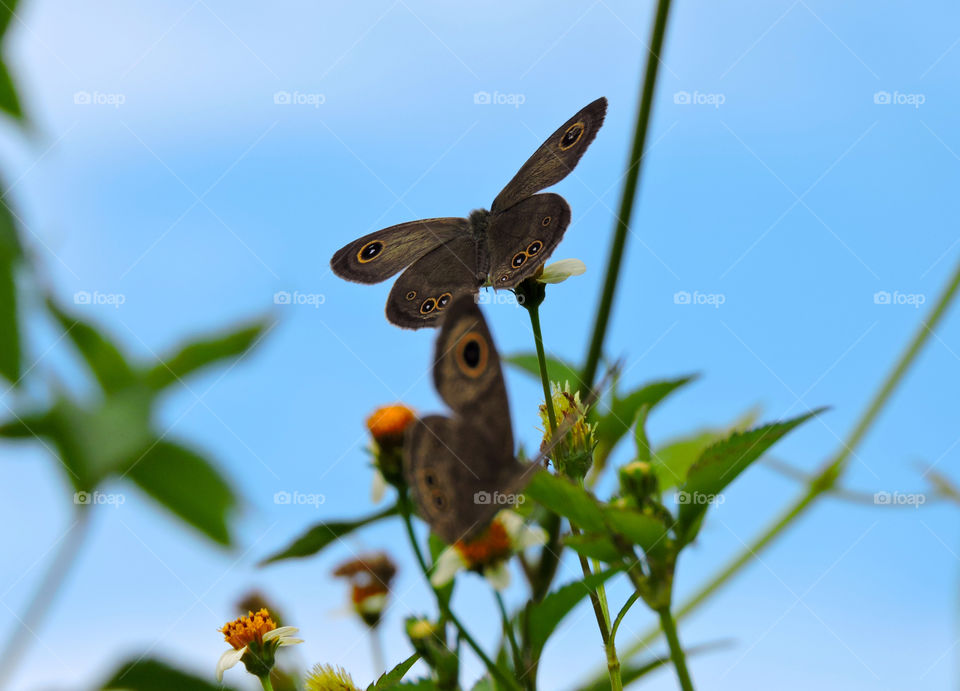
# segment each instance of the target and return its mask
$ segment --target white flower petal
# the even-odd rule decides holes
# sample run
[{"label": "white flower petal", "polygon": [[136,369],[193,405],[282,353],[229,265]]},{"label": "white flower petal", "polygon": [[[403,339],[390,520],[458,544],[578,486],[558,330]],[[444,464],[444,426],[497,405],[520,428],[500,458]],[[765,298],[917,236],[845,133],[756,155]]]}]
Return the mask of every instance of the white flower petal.
[{"label": "white flower petal", "polygon": [[484,576],[497,591],[502,591],[508,588],[510,583],[511,578],[507,560],[487,567],[484,571]]},{"label": "white flower petal", "polygon": [[461,554],[454,548],[448,547],[438,558],[432,575],[430,579],[432,585],[439,588],[447,584],[455,577],[456,573],[467,567],[467,565]]},{"label": "white flower petal", "polygon": [[223,673],[237,664],[240,660],[246,651],[246,646],[238,650],[230,649],[224,652],[218,661],[216,669],[216,677],[218,682],[222,681]]},{"label": "white flower petal", "polygon": [[263,634],[262,639],[265,642],[278,638],[295,634],[300,629],[290,626],[283,626]]},{"label": "white flower petal", "polygon": [[530,547],[545,545],[548,540],[548,534],[542,527],[525,525],[517,536],[513,540],[513,546],[516,551],[521,551]]},{"label": "white flower petal", "polygon": [[285,637],[280,639],[279,643],[279,647],[289,646],[299,644],[304,642],[303,639],[293,638],[289,637]]},{"label": "white flower petal", "polygon": [[371,488],[371,499],[374,504],[379,504],[383,498],[386,490],[387,484],[382,474],[378,468],[375,468],[373,480]]},{"label": "white flower petal", "polygon": [[543,272],[537,279],[540,283],[559,283],[564,281],[569,277],[583,274],[587,270],[585,265],[580,259],[564,259],[552,263],[544,267]]},{"label": "white flower petal", "polygon": [[506,509],[501,511],[495,516],[494,520],[498,522],[503,526],[511,540],[524,528],[524,518],[514,511]]}]

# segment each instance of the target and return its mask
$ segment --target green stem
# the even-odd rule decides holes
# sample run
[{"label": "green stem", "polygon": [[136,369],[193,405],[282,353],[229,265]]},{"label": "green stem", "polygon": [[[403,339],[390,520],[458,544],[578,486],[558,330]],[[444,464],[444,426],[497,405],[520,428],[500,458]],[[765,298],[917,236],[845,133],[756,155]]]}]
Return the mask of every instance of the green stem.
[{"label": "green stem", "polygon": [[269,677],[269,675],[267,675],[259,678],[260,681],[264,690],[265,691],[275,691]]},{"label": "green stem", "polygon": [[[958,263],[947,285],[927,319],[923,321],[906,348],[874,396],[841,449],[824,463],[811,480],[805,493],[785,511],[756,539],[678,609],[676,615],[677,619],[681,619],[695,609],[719,589],[774,540],[818,499],[832,488],[836,480],[845,469],[851,455],[872,427],[880,413],[942,319],[960,287],[960,263]],[[659,631],[650,631],[630,648],[630,654],[640,652],[659,636]]]},{"label": "green stem", "polygon": [[592,386],[601,357],[612,305],[617,285],[641,170],[641,165],[650,118],[657,76],[670,6],[670,0],[658,0],[645,71],[639,108],[625,183],[621,195],[619,210],[616,220],[613,242],[608,259],[604,285],[581,382],[581,387],[588,388]]},{"label": "green stem", "polygon": [[611,628],[611,634],[610,632],[611,639],[615,639],[620,624],[625,615],[636,601],[640,598],[640,592],[635,590],[628,599],[619,611]]},{"label": "green stem", "polygon": [[77,558],[89,532],[91,515],[89,509],[81,507],[75,523],[61,540],[57,553],[33,597],[22,615],[18,618],[19,624],[12,633],[0,658],[0,688],[4,688],[15,670],[16,666],[25,656],[27,645],[36,639],[36,631]]},{"label": "green stem", "polygon": [[552,397],[540,322],[538,305],[532,305],[527,307],[534,336],[542,386],[544,394],[545,405],[547,412],[551,435],[557,430],[556,416],[552,403]]},{"label": "green stem", "polygon": [[494,588],[495,598],[497,602],[501,615],[504,633],[508,640],[510,645],[514,661],[514,670],[520,670],[523,665],[523,658],[521,657],[520,650],[515,636],[514,629],[504,603],[501,593]]},{"label": "green stem", "polygon": [[685,654],[681,646],[678,636],[674,619],[668,606],[657,610],[660,620],[662,629],[667,639],[673,664],[682,690],[687,691],[695,691],[687,667]]},{"label": "green stem", "polygon": [[404,491],[399,500],[401,514],[411,546],[415,554],[416,559],[434,594],[442,617],[451,622],[458,631],[461,637],[471,648],[481,660],[491,675],[495,677],[505,686],[516,691],[522,691],[521,687],[493,662],[459,620],[430,581],[430,571],[415,535],[411,518],[411,508],[409,499]]}]

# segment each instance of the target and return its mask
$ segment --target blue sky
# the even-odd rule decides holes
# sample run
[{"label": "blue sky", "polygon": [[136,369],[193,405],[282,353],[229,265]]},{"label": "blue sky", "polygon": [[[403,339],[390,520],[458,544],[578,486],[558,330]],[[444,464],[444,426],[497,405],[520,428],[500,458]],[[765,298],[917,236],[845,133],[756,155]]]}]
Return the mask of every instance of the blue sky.
[{"label": "blue sky", "polygon": [[[343,616],[344,588],[327,577],[332,566],[355,550],[388,547],[401,564],[396,603],[386,620],[388,658],[405,656],[402,617],[432,609],[397,524],[370,530],[316,559],[257,570],[254,562],[319,519],[361,514],[371,509],[363,419],[377,405],[401,399],[425,412],[441,408],[426,374],[433,333],[398,331],[382,317],[389,284],[362,287],[333,278],[326,263],[337,247],[370,230],[421,217],[465,214],[490,202],[545,136],[583,105],[604,94],[610,102],[606,124],[574,173],[555,188],[572,206],[573,221],[555,257],[579,257],[588,273],[550,290],[542,312],[547,348],[563,358],[582,358],[595,309],[636,106],[639,76],[652,13],[651,3],[486,3],[465,8],[432,1],[242,4],[208,0],[134,5],[113,1],[65,5],[26,0],[6,48],[35,127],[29,138],[4,124],[0,152],[44,282],[66,302],[80,289],[125,297],[120,308],[90,305],[83,312],[146,361],[193,335],[265,314],[276,324],[262,344],[233,369],[207,372],[164,400],[160,425],[216,458],[245,500],[237,552],[214,551],[126,485],[124,506],[97,510],[90,542],[12,685],[19,689],[71,688],[103,676],[120,655],[149,648],[182,666],[210,673],[222,647],[216,628],[232,616],[235,598],[254,585],[272,593],[309,642],[297,652],[304,662],[337,661],[366,683],[373,672],[360,626]],[[810,472],[838,446],[960,259],[957,231],[960,136],[957,131],[960,7],[943,1],[914,7],[780,0],[769,3],[677,2],[670,24],[639,197],[607,351],[626,360],[626,384],[699,371],[701,378],[657,410],[649,422],[655,443],[704,425],[724,424],[757,405],[766,419],[794,415],[823,404],[832,410],[776,447],[776,456]],[[827,498],[680,629],[689,644],[730,639],[731,647],[692,659],[693,676],[706,688],[945,688],[956,679],[957,512],[947,505],[887,510]],[[918,464],[934,464],[949,476],[960,458],[955,395],[960,365],[960,321],[950,313],[855,457],[843,484],[861,491],[926,492]],[[42,447],[3,448],[6,495],[0,517],[30,530],[8,531],[0,581],[4,607],[19,613],[69,521],[72,500]],[[796,483],[759,465],[737,481],[679,566],[677,594],[690,593],[801,490]],[[603,657],[589,609],[573,613],[543,657],[543,688],[564,688]],[[538,383],[507,371],[515,436],[529,448],[537,444]],[[509,304],[486,309],[502,353],[532,349],[526,314]],[[455,606],[491,644],[499,630],[486,589],[467,577]],[[62,347],[40,363],[82,393],[91,389]],[[274,505],[276,490],[323,493],[320,509]],[[280,289],[325,296],[318,307],[273,305]],[[621,628],[623,644],[653,622],[638,606]],[[31,351],[36,358],[57,338],[48,325],[34,324]],[[674,303],[678,291],[723,297],[719,306]],[[498,93],[521,105],[475,104],[476,92]],[[876,304],[878,290],[926,304]],[[666,671],[652,678],[649,689],[676,688]],[[276,104],[276,92],[294,93],[302,103]],[[563,581],[576,577],[575,563],[563,563]]]}]

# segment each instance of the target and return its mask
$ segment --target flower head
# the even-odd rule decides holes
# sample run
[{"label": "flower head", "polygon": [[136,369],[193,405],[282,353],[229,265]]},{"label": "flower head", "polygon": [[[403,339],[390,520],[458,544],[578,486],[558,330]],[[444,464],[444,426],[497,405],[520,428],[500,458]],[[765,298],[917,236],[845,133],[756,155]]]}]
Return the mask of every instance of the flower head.
[{"label": "flower head", "polygon": [[536,276],[536,280],[540,282],[549,284],[560,283],[573,276],[582,275],[587,270],[585,265],[580,259],[564,259],[552,263],[542,268],[542,271]]},{"label": "flower head", "polygon": [[[560,473],[572,477],[582,478],[590,468],[595,443],[594,434],[596,426],[587,421],[587,408],[580,400],[579,391],[571,393],[569,381],[562,389],[559,384],[552,384],[552,405],[558,430],[568,425],[567,430],[562,439],[554,446],[549,455]],[[548,411],[545,404],[540,406],[539,412],[544,428],[544,438],[541,448],[545,450],[552,441]]]},{"label": "flower head", "polygon": [[375,502],[379,492],[376,486],[383,480],[397,486],[403,486],[402,457],[405,433],[410,424],[416,419],[416,415],[412,409],[401,404],[395,404],[378,408],[366,419],[366,425],[373,439],[371,450],[379,477],[375,477],[374,494]]},{"label": "flower head", "polygon": [[333,572],[334,576],[348,579],[351,584],[351,602],[354,610],[369,627],[377,626],[384,610],[389,592],[390,584],[396,573],[396,566],[386,554],[381,552],[351,560],[340,565]]},{"label": "flower head", "polygon": [[274,664],[274,655],[278,647],[301,643],[303,639],[293,638],[299,629],[288,626],[277,628],[267,609],[261,608],[257,613],[252,612],[226,624],[219,630],[232,648],[224,652],[217,664],[216,673],[218,681],[222,680],[223,672],[242,661],[250,673],[260,678],[268,676]]},{"label": "flower head", "polygon": [[304,680],[306,691],[359,691],[351,677],[343,668],[317,664],[307,674]]},{"label": "flower head", "polygon": [[496,589],[503,590],[508,586],[510,577],[507,563],[512,556],[531,546],[546,544],[547,534],[541,527],[527,525],[519,514],[510,510],[504,510],[497,514],[486,529],[478,537],[467,540],[460,540],[440,554],[430,581],[436,587],[440,587],[452,580],[457,572],[464,570],[472,570],[483,574]]}]

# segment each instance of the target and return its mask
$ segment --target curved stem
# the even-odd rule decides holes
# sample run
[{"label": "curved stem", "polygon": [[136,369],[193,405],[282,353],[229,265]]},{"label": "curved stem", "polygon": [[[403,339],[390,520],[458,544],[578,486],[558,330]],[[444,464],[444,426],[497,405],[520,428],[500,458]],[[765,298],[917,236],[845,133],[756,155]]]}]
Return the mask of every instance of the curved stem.
[{"label": "curved stem", "polygon": [[497,678],[502,684],[515,691],[522,691],[521,687],[493,662],[459,620],[430,581],[430,569],[426,562],[415,535],[411,518],[410,501],[404,491],[399,499],[401,514],[411,546],[415,554],[417,561],[435,596],[441,615],[455,626],[461,637],[481,660],[491,675]]},{"label": "curved stem", "polygon": [[521,670],[523,662],[514,632],[514,628],[508,614],[501,594],[498,590],[494,589],[495,598],[501,615],[504,633],[508,640],[510,645],[514,661],[514,670]]},{"label": "curved stem", "polygon": [[17,664],[24,658],[27,645],[35,639],[35,633],[79,554],[89,531],[90,521],[90,510],[81,507],[77,515],[77,520],[62,538],[56,555],[24,612],[18,619],[19,623],[11,634],[0,658],[0,688],[4,687],[11,677]]},{"label": "curved stem", "polygon": [[640,591],[634,591],[621,608],[617,615],[611,628],[611,632],[610,633],[611,639],[615,639],[619,626],[625,615],[636,601],[640,598]]},{"label": "curved stem", "polygon": [[685,654],[680,644],[674,619],[668,606],[657,610],[663,630],[668,642],[671,657],[681,688],[685,691],[695,691],[687,667]]},{"label": "curved stem", "polygon": [[603,291],[599,305],[581,381],[583,387],[588,388],[592,386],[602,354],[603,346],[619,275],[641,170],[641,165],[650,118],[657,76],[670,6],[670,0],[658,0],[645,71],[639,108],[628,167],[615,226],[614,237],[608,260]]}]

